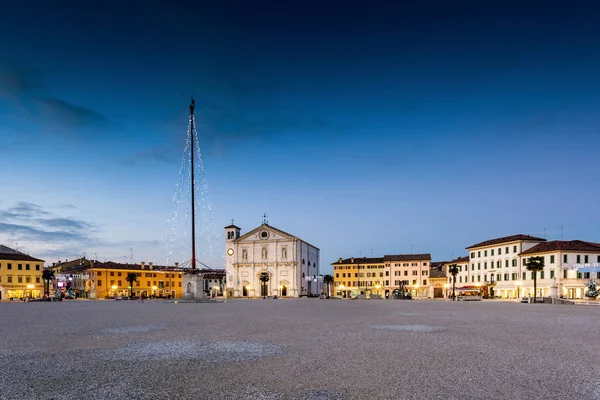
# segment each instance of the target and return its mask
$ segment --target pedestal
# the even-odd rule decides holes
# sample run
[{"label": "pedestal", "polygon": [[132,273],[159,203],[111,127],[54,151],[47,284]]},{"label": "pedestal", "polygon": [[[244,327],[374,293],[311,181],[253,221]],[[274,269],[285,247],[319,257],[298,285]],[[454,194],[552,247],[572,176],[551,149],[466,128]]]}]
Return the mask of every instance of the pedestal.
[{"label": "pedestal", "polygon": [[184,273],[183,278],[184,299],[189,300],[200,300],[204,299],[204,282],[202,274]]}]

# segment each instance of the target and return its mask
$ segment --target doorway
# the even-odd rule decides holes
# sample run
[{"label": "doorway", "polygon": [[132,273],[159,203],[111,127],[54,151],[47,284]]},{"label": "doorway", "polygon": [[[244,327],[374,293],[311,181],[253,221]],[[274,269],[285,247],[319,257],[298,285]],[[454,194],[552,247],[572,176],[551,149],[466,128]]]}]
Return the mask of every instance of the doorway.
[{"label": "doorway", "polygon": [[287,287],[286,285],[282,285],[281,292],[281,297],[286,297],[287,295]]},{"label": "doorway", "polygon": [[248,291],[246,286],[244,284],[242,291],[242,295],[243,297],[247,297],[248,295]]}]

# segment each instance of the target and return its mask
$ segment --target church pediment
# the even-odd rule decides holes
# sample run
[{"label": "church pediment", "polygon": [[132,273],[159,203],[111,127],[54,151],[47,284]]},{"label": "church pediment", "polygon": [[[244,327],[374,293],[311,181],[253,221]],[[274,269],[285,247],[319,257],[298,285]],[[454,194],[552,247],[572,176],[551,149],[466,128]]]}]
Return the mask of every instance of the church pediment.
[{"label": "church pediment", "polygon": [[274,240],[291,240],[296,238],[294,236],[265,224],[264,224],[241,236],[241,237],[235,241],[239,243],[250,242],[271,241]]}]

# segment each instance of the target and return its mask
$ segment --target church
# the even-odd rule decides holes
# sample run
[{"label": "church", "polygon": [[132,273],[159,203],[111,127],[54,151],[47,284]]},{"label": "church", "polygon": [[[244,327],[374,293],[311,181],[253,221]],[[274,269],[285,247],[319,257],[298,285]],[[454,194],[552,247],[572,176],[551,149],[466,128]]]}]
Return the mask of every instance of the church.
[{"label": "church", "polygon": [[[224,228],[226,232],[226,260],[227,298],[257,298],[266,296],[289,297],[299,297],[319,294],[322,289],[322,280],[319,273],[320,267],[320,250],[308,243],[292,235],[271,226],[264,220],[262,225],[241,236],[241,229],[232,223]],[[270,279],[265,283],[261,282],[260,277],[265,271]]]}]

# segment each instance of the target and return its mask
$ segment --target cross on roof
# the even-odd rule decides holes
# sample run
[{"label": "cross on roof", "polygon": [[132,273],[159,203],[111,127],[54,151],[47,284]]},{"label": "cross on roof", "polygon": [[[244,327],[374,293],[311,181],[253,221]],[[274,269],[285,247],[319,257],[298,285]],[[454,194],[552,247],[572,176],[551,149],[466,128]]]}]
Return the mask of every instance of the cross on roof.
[{"label": "cross on roof", "polygon": [[266,212],[265,214],[264,212],[263,217],[263,224],[268,224]]}]

